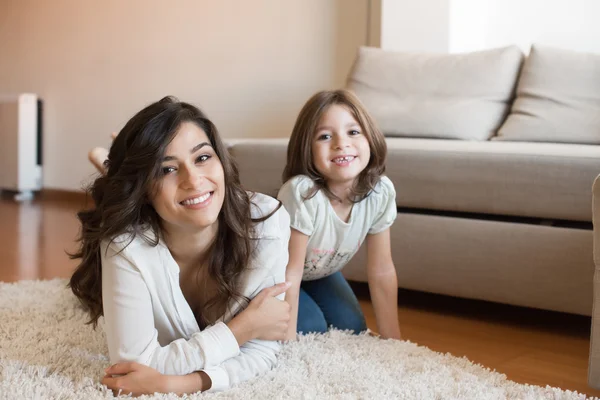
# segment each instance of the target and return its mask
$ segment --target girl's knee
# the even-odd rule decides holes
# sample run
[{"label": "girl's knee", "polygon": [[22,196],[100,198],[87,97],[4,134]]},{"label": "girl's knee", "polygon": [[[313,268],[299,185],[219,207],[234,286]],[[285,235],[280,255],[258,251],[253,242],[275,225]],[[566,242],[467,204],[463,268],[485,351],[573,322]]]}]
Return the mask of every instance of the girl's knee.
[{"label": "girl's knee", "polygon": [[363,315],[360,313],[349,313],[343,316],[345,317],[339,319],[332,324],[333,327],[340,330],[349,331],[354,334],[358,334],[367,330],[366,322]]},{"label": "girl's knee", "polygon": [[307,334],[308,333],[325,333],[327,330],[327,324],[324,318],[312,317],[310,318],[303,318],[298,320],[297,331],[299,333]]},{"label": "girl's knee", "polygon": [[356,316],[355,318],[351,319],[348,323],[347,327],[344,329],[352,331],[353,334],[358,334],[367,330],[366,322],[363,317]]}]

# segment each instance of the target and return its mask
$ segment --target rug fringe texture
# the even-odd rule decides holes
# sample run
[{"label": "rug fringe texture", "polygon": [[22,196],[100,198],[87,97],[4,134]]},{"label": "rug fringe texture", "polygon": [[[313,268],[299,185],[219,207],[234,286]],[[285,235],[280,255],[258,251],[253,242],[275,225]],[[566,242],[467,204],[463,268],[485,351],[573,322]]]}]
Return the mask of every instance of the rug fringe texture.
[{"label": "rug fringe texture", "polygon": [[[550,387],[543,387],[514,383],[501,374],[461,358],[435,352],[407,341],[382,340],[368,335],[355,336],[339,331],[331,331],[324,335],[305,335],[298,341],[283,346],[277,367],[269,373],[221,393],[197,394],[182,397],[166,394],[138,397],[142,399],[416,399],[498,399],[544,399],[563,400],[586,399],[585,395]],[[95,331],[86,323],[87,317],[66,285],[67,281],[56,279],[48,281],[23,281],[15,283],[0,283],[0,399],[113,399],[113,393],[98,383],[109,363],[104,335],[100,327]]]}]

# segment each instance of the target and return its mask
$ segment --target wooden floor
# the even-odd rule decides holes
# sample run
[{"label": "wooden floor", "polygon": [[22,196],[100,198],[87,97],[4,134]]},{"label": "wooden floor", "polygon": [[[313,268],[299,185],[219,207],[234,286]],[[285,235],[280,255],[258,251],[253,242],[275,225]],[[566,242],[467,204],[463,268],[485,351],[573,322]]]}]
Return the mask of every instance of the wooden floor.
[{"label": "wooden floor", "polygon": [[[589,318],[452,298],[401,290],[399,296],[399,316],[403,338],[440,352],[448,352],[456,356],[465,356],[475,362],[507,375],[509,379],[523,383],[554,386],[600,397],[600,391],[589,388],[586,384],[590,325]],[[0,281],[10,282],[27,279],[67,278],[76,264],[65,255],[65,250],[73,251],[78,225],[75,214],[82,205],[81,199],[51,193],[26,204],[18,204],[5,195],[0,198]],[[354,285],[359,295],[370,328],[376,330],[373,310],[364,284]]]}]

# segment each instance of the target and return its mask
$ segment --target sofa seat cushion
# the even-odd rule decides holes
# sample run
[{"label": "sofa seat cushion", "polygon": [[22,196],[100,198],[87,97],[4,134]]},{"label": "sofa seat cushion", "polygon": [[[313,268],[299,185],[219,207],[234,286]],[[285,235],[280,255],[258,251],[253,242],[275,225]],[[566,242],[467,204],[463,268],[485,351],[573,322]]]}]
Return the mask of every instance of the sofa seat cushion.
[{"label": "sofa seat cushion", "polygon": [[393,138],[387,138],[388,150],[387,174],[396,186],[398,205],[402,207],[526,217],[580,221],[591,221],[592,199],[591,188],[595,178],[600,172],[600,146],[568,144],[518,142],[472,142],[448,140]]},{"label": "sofa seat cushion", "polygon": [[[496,141],[478,142],[433,139],[387,138],[388,154],[386,174],[394,183],[397,193],[397,203],[399,207],[523,217],[577,221],[591,221],[591,190],[594,179],[600,172],[600,146],[565,144]],[[240,168],[240,179],[246,189],[275,196],[282,183],[281,177],[285,164],[288,139],[245,139],[229,142],[230,153],[234,156]]]}]

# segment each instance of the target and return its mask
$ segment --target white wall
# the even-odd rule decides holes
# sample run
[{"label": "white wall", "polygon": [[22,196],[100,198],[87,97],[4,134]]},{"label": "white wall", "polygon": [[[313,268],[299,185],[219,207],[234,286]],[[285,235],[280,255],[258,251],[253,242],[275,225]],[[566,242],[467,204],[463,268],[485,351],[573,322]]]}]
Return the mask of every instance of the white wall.
[{"label": "white wall", "polygon": [[400,0],[372,0],[371,13],[380,15],[380,26],[375,22],[371,22],[371,26],[378,30],[372,37],[379,33],[380,43],[374,37],[369,43],[380,44],[382,48],[387,50],[447,53],[466,52],[517,44],[526,54],[534,43],[574,50],[600,53],[600,0]]},{"label": "white wall", "polygon": [[449,0],[379,0],[380,6],[380,47],[385,50],[396,51],[411,51],[446,52],[448,47],[449,11]]},{"label": "white wall", "polygon": [[472,51],[486,48],[486,36],[489,13],[489,0],[449,0],[449,29],[446,34],[447,44],[446,52],[456,53]]},{"label": "white wall", "polygon": [[449,52],[469,51],[517,44],[527,54],[532,43],[558,47],[577,51],[600,52],[600,1],[596,0],[451,0],[451,11],[449,39]]},{"label": "white wall", "polygon": [[87,150],[98,145],[109,146],[108,133],[119,129],[138,109],[168,93],[202,107],[214,121],[224,137],[288,137],[299,109],[312,93],[318,90],[342,86],[359,46],[367,41],[367,0],[179,0],[175,3],[156,0],[115,0],[93,1],[65,0],[0,0],[0,93],[35,92],[45,101],[44,131],[44,187],[77,190],[93,171],[86,158]]}]

